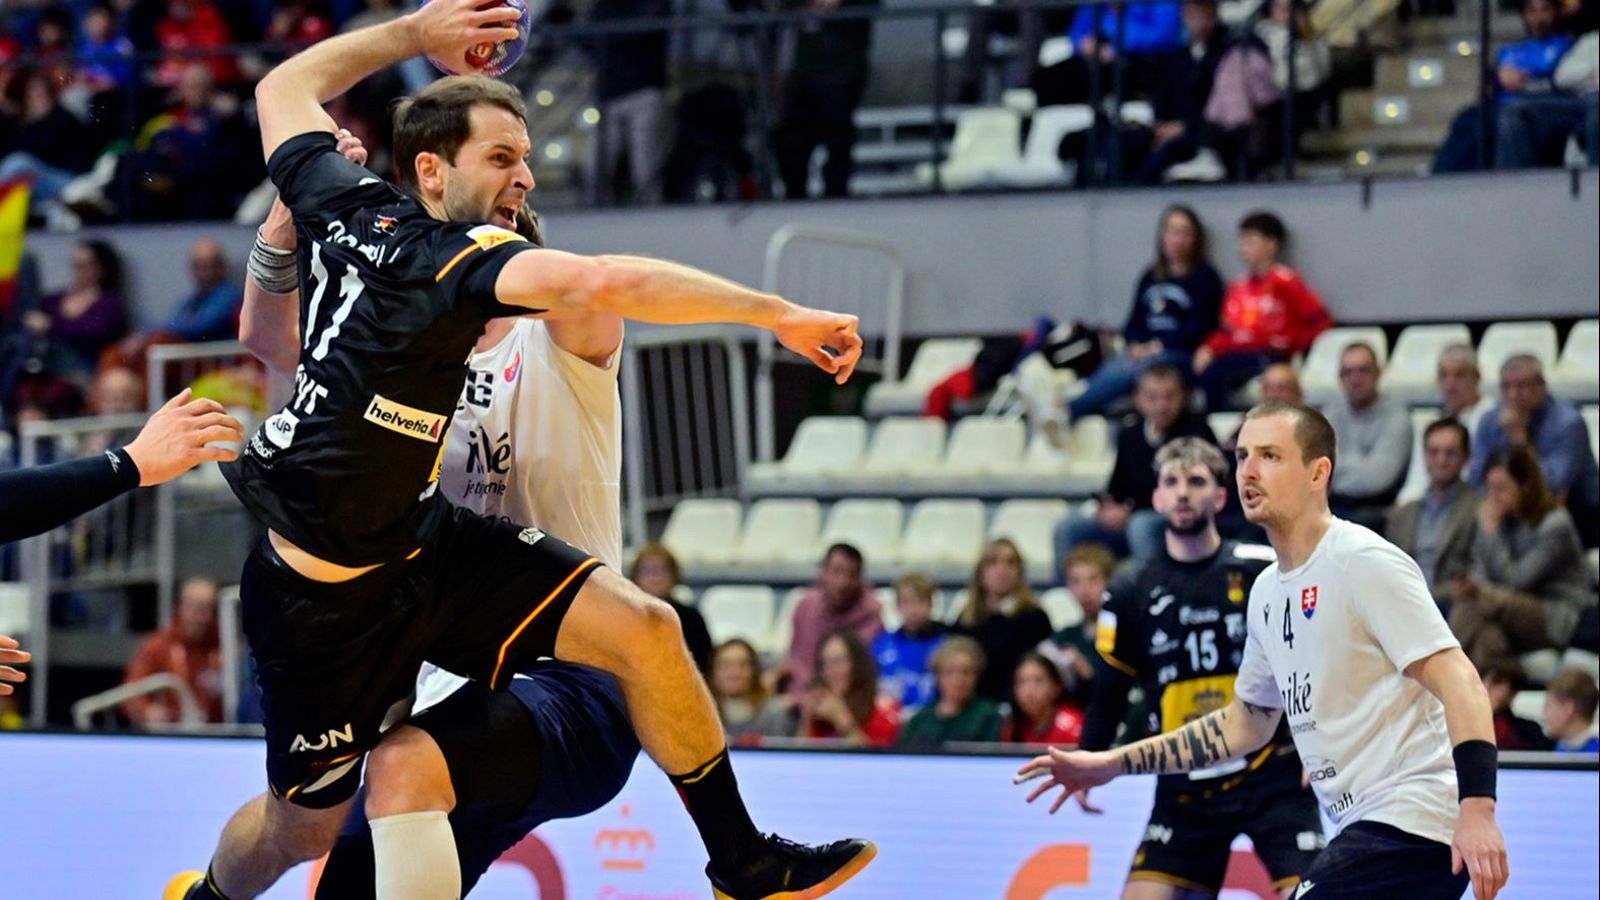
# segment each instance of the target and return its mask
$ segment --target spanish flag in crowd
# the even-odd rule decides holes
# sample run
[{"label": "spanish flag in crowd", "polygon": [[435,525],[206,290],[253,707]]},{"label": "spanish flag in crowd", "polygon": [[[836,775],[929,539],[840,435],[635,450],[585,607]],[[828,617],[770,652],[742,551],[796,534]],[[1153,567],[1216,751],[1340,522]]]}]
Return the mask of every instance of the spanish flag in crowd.
[{"label": "spanish flag in crowd", "polygon": [[0,183],[0,319],[9,313],[16,288],[16,280],[22,256],[28,208],[29,182],[21,178]]}]

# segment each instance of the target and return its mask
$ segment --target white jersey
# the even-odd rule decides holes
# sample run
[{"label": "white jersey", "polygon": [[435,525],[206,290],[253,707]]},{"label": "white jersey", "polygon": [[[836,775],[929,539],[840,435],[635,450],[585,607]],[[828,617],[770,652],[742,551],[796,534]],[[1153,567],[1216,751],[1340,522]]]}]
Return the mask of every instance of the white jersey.
[{"label": "white jersey", "polygon": [[1282,709],[1319,800],[1338,829],[1354,821],[1376,821],[1448,845],[1457,819],[1457,784],[1443,704],[1418,682],[1401,674],[1406,667],[1439,651],[1459,646],[1433,601],[1417,564],[1401,550],[1364,527],[1335,518],[1305,564],[1283,573],[1275,563],[1259,574],[1250,593],[1246,647],[1235,686],[1236,697],[1258,706]]},{"label": "white jersey", "polygon": [[[544,321],[520,317],[499,344],[470,356],[468,379],[447,435],[439,478],[440,490],[450,502],[480,513],[539,528],[590,553],[610,567],[620,567],[622,554],[620,512],[621,422],[616,355],[602,368],[557,347]],[[414,711],[427,708],[457,690],[465,680],[430,665],[420,675]]]}]

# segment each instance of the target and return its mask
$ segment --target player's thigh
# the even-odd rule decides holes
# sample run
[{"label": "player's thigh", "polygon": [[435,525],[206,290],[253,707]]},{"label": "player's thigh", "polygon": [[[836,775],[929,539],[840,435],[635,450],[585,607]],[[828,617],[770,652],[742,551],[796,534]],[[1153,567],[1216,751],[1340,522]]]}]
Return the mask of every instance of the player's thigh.
[{"label": "player's thigh", "polygon": [[1158,800],[1129,871],[1128,883],[1147,882],[1196,893],[1201,896],[1213,896],[1221,889],[1231,851],[1231,844],[1239,829],[1231,817],[1211,815],[1205,807]]},{"label": "player's thigh", "polygon": [[441,524],[436,537],[420,560],[417,589],[431,632],[425,658],[450,671],[503,689],[514,673],[543,657],[554,655],[557,636],[579,591],[602,565],[589,554],[535,528],[525,528],[454,508]]},{"label": "player's thigh", "polygon": [[571,605],[557,637],[554,656],[562,661],[590,666],[620,675],[648,663],[651,658],[666,649],[683,649],[682,628],[676,613],[664,602],[647,594],[625,578],[611,571],[599,571],[588,579]]},{"label": "player's thigh", "polygon": [[1297,788],[1265,797],[1258,811],[1244,825],[1243,831],[1250,838],[1255,850],[1277,887],[1281,889],[1304,876],[1327,843],[1314,794],[1310,788]]},{"label": "player's thigh", "polygon": [[1296,900],[1358,900],[1375,897],[1415,900],[1459,900],[1468,885],[1468,875],[1464,868],[1458,876],[1451,873],[1451,851],[1448,845],[1428,840],[1379,823],[1357,822],[1347,827],[1326,846],[1303,877]]},{"label": "player's thigh", "polygon": [[1209,900],[1215,895],[1191,890],[1172,884],[1150,880],[1130,880],[1124,886],[1121,896],[1122,900]]}]

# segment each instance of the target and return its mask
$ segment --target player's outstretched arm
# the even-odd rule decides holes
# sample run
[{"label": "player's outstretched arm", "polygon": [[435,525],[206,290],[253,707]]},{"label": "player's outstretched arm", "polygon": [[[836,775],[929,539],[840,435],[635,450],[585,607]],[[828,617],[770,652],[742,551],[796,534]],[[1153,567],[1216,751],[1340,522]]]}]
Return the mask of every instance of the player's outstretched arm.
[{"label": "player's outstretched arm", "polygon": [[[27,663],[31,658],[31,654],[19,648],[18,642],[9,636],[0,634],[0,663]],[[26,673],[7,665],[0,665],[0,697],[14,692],[13,683],[20,683],[26,680]]]},{"label": "player's outstretched arm", "polygon": [[1055,787],[1062,789],[1049,810],[1053,815],[1071,795],[1103,784],[1120,775],[1183,773],[1208,767],[1253,752],[1268,743],[1283,713],[1278,709],[1258,706],[1235,698],[1229,705],[1176,729],[1114,750],[1098,752],[1068,752],[1055,748],[1023,765],[1015,779],[1018,784],[1043,777],[1047,779],[1027,796],[1029,804]]},{"label": "player's outstretched arm", "polygon": [[1460,798],[1460,814],[1452,842],[1453,871],[1459,872],[1464,865],[1469,872],[1476,900],[1492,900],[1508,880],[1509,870],[1503,835],[1495,822],[1495,779],[1497,762],[1492,707],[1475,667],[1459,647],[1447,648],[1410,664],[1404,671],[1440,700],[1445,709],[1446,723],[1456,765]]},{"label": "player's outstretched arm", "polygon": [[496,280],[496,295],[501,303],[537,310],[552,319],[599,313],[645,322],[676,325],[722,323],[741,324],[771,330],[783,345],[806,357],[842,384],[851,375],[863,349],[855,316],[810,309],[693,268],[661,260],[628,256],[586,256],[548,250],[518,254],[503,266]]},{"label": "player's outstretched arm", "polygon": [[385,23],[321,41],[275,67],[257,86],[256,91],[264,156],[268,158],[285,141],[304,132],[335,130],[333,122],[321,105],[345,92],[360,80],[388,66],[424,52],[445,59],[461,59],[473,46],[515,39],[520,10],[503,4],[478,10],[482,0],[434,0],[414,12]]}]

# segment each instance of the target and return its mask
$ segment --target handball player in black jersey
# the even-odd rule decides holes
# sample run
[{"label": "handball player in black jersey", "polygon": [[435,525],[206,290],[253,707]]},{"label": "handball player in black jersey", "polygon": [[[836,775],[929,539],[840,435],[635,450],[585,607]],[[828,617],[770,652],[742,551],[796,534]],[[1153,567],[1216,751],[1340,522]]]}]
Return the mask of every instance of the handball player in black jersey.
[{"label": "handball player in black jersey", "polygon": [[[1109,749],[1127,710],[1129,689],[1137,683],[1147,699],[1153,733],[1167,732],[1228,704],[1245,646],[1247,595],[1258,574],[1274,559],[1270,547],[1223,541],[1214,522],[1226,499],[1228,463],[1218,448],[1199,439],[1181,438],[1162,446],[1154,461],[1159,481],[1152,501],[1166,523],[1164,553],[1116,577],[1098,622],[1096,647],[1102,659],[1080,741],[1083,750]],[[1282,897],[1289,897],[1325,841],[1315,795],[1303,782],[1303,768],[1284,722],[1273,737],[1257,752],[1206,771],[1160,776],[1145,837],[1136,852],[1122,896],[1126,900],[1168,900],[1218,896],[1236,835],[1248,835]],[[1084,791],[1076,796],[1086,810],[1096,812]]]},{"label": "handball player in black jersey", "polygon": [[[514,88],[478,77],[445,78],[396,107],[395,142],[399,188],[341,157],[323,104],[373,72],[417,54],[458,60],[477,44],[511,39],[516,9],[477,7],[482,0],[435,0],[409,15],[315,45],[269,72],[256,89],[267,168],[295,219],[298,247],[301,353],[291,399],[254,434],[227,475],[232,488],[269,534],[248,559],[241,581],[245,626],[263,691],[269,792],[248,803],[226,826],[206,878],[179,897],[254,897],[294,864],[326,853],[345,818],[386,708],[406,695],[423,660],[503,690],[513,673],[547,655],[614,674],[643,748],[671,776],[708,849],[707,875],[722,897],[821,896],[859,871],[876,851],[864,840],[809,847],[757,832],[739,796],[714,706],[687,653],[675,612],[556,538],[454,509],[435,490],[443,437],[466,378],[466,358],[488,319],[508,315],[578,316],[602,312],[658,323],[732,322],[762,327],[843,382],[861,354],[855,318],[806,309],[686,267],[633,257],[584,257],[538,248],[510,229],[532,183],[524,107]],[[417,818],[384,832],[418,860],[450,848],[448,822]]]}]

